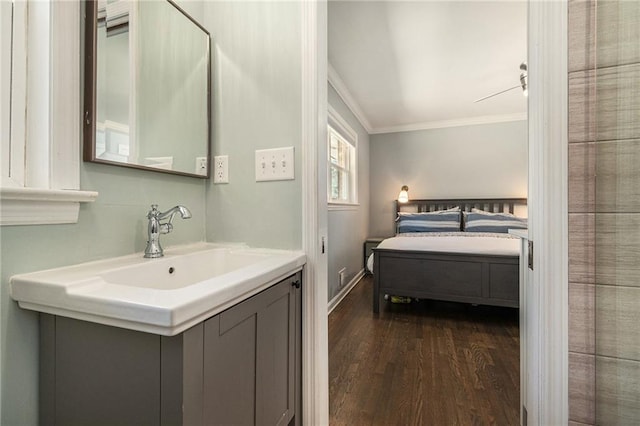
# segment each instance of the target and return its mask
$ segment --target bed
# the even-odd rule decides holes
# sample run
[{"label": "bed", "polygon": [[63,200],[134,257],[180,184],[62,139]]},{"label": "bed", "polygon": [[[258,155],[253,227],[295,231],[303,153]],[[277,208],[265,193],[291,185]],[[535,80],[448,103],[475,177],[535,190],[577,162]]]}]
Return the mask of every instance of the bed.
[{"label": "bed", "polygon": [[[373,251],[373,273],[374,277],[373,312],[378,313],[381,294],[429,299],[518,308],[519,302],[519,240],[504,233],[463,231],[468,224],[470,230],[484,230],[493,228],[474,228],[473,217],[483,214],[502,217],[511,214],[526,216],[526,199],[510,198],[504,199],[412,200],[406,203],[396,203],[397,216],[408,215],[407,210],[419,213],[439,213],[459,211],[462,219],[458,224],[458,229],[446,228],[453,225],[448,223],[432,233],[404,232],[382,242]],[[440,215],[423,215],[434,217]],[[404,230],[413,231],[410,227]]]}]

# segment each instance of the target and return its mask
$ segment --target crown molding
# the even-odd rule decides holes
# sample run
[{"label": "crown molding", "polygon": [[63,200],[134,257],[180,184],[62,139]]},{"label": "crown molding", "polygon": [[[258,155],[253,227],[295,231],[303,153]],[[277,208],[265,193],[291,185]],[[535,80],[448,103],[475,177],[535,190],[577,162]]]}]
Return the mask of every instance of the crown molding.
[{"label": "crown molding", "polygon": [[327,65],[328,80],[329,84],[334,88],[343,101],[351,111],[359,122],[370,135],[372,133],[373,129],[360,106],[347,88],[345,84],[331,64]]},{"label": "crown molding", "polygon": [[527,113],[518,113],[514,114],[495,115],[474,117],[461,119],[427,122],[404,125],[374,128],[368,133],[375,134],[394,133],[403,132],[425,130],[442,128],[457,127],[475,125],[489,124],[506,122],[521,121],[527,120]]}]

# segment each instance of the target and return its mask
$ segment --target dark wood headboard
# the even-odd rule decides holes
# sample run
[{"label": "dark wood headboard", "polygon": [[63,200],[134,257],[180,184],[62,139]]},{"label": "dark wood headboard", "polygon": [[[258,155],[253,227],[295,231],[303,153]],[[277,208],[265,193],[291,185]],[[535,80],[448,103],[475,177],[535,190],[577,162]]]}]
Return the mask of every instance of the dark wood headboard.
[{"label": "dark wood headboard", "polygon": [[396,213],[403,211],[409,211],[426,212],[449,209],[457,206],[463,211],[470,211],[475,208],[491,212],[502,212],[514,214],[515,206],[527,206],[527,198],[493,198],[491,199],[414,199],[404,203],[399,203],[396,199]]}]

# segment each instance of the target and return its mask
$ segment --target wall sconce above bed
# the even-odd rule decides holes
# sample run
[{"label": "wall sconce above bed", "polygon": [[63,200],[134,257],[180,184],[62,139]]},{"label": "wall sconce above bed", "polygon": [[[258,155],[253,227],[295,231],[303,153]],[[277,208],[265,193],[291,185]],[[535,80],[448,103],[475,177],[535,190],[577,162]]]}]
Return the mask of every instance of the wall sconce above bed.
[{"label": "wall sconce above bed", "polygon": [[408,190],[409,190],[408,186],[404,185],[401,188],[401,190],[398,196],[398,202],[401,203],[405,203],[409,201]]}]

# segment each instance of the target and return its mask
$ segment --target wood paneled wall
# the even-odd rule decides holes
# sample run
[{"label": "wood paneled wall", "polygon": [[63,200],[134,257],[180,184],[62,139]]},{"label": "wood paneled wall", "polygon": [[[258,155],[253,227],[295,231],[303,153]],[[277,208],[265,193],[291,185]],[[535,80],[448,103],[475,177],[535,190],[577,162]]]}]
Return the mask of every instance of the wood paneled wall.
[{"label": "wood paneled wall", "polygon": [[640,1],[569,0],[569,288],[569,416],[571,424],[632,424],[640,418],[640,333],[637,325],[640,319]]}]

